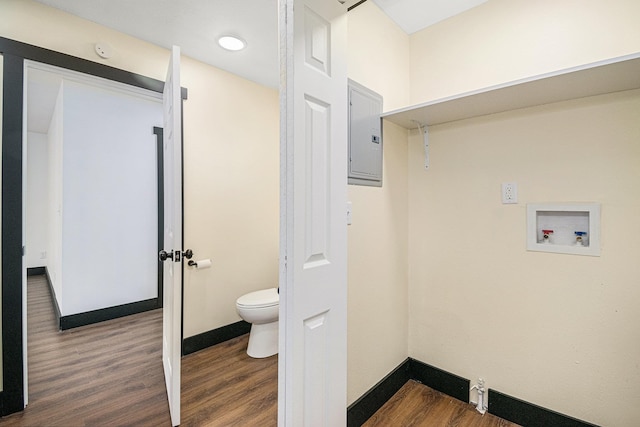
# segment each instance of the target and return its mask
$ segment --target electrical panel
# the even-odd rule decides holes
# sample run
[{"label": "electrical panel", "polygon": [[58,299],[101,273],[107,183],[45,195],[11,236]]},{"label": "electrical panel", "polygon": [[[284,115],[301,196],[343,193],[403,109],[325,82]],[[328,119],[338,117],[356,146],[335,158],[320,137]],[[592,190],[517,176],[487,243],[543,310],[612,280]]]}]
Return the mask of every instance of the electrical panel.
[{"label": "electrical panel", "polygon": [[348,184],[382,187],[382,158],[383,154],[382,125],[381,117],[383,100],[382,96],[367,88],[349,79],[348,85],[349,97],[349,146],[348,151],[349,159]]}]

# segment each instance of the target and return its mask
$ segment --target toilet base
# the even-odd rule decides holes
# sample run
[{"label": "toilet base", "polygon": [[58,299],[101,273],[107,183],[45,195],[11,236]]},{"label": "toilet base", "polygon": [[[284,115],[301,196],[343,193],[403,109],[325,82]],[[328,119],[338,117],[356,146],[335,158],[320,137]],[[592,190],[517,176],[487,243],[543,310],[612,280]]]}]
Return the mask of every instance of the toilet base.
[{"label": "toilet base", "polygon": [[257,358],[264,358],[269,357],[278,353],[278,336],[279,322],[275,321],[267,324],[252,324],[248,344],[247,353],[250,357]]}]

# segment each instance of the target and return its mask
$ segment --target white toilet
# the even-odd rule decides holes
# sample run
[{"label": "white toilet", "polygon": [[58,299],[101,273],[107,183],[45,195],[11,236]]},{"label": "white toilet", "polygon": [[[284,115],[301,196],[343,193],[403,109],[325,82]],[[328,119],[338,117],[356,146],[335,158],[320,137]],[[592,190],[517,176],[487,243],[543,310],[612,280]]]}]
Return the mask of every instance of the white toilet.
[{"label": "white toilet", "polygon": [[238,298],[236,302],[236,309],[241,318],[247,322],[251,323],[251,327],[247,352],[250,357],[257,358],[263,358],[278,354],[278,338],[279,296],[277,288],[271,288],[248,293]]}]

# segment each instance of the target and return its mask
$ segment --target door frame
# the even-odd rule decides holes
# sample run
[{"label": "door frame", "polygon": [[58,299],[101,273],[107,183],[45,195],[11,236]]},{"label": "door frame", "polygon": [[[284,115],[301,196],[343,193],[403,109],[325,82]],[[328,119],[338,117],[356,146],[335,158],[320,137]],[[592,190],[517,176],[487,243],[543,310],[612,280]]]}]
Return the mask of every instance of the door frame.
[{"label": "door frame", "polygon": [[[0,52],[3,57],[2,183],[2,214],[1,218],[2,250],[1,278],[2,282],[2,349],[3,389],[0,393],[0,416],[22,411],[25,403],[25,395],[24,349],[26,337],[23,331],[23,255],[24,251],[22,238],[23,222],[22,214],[23,208],[22,195],[23,147],[24,65],[26,59],[142,88],[162,94],[164,85],[162,81],[69,55],[2,37],[0,37]],[[186,99],[187,90],[182,88],[182,100]]]}]

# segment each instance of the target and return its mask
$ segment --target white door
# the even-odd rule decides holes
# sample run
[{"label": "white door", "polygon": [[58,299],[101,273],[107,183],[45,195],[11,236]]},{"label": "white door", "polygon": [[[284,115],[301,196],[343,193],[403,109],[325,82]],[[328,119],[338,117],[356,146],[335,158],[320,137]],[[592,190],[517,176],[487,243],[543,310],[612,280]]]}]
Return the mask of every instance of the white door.
[{"label": "white door", "polygon": [[165,258],[163,280],[163,352],[162,356],[172,425],[176,426],[180,424],[180,383],[181,343],[182,275],[182,187],[181,179],[182,151],[180,68],[180,48],[173,46],[163,95],[164,103],[163,157],[164,165],[164,250],[169,257]]},{"label": "white door", "polygon": [[280,0],[281,75],[286,77],[281,90],[281,186],[280,303],[280,325],[279,390],[279,426],[324,426],[337,427],[346,425],[346,343],[347,255],[346,236],[347,176],[347,139],[346,8],[337,0]]}]

